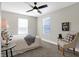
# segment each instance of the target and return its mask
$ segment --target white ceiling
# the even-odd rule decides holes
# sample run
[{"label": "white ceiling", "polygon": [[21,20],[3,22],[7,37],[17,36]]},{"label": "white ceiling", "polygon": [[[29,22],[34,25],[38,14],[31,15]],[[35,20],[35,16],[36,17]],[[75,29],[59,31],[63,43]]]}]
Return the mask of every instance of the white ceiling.
[{"label": "white ceiling", "polygon": [[37,11],[35,10],[30,12],[26,12],[26,11],[31,9],[31,8],[28,4],[28,3],[32,5],[34,5],[33,2],[3,2],[2,5],[2,10],[12,12],[26,15],[38,17],[45,14],[52,12],[57,10],[71,5],[77,3],[75,2],[38,2],[37,6],[43,5],[46,4],[49,6],[46,8],[40,9],[41,12],[42,10],[42,14],[37,13]]}]

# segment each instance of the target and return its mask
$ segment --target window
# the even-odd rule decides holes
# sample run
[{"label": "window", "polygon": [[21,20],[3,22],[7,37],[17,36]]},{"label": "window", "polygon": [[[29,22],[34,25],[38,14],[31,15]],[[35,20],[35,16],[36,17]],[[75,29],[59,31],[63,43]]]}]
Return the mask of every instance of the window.
[{"label": "window", "polygon": [[51,25],[50,20],[52,18],[48,17],[44,19],[43,20],[43,32],[44,34],[48,34],[49,33],[51,29],[50,30],[51,26],[50,28]]},{"label": "window", "polygon": [[19,18],[18,21],[18,34],[28,34],[28,20],[27,19]]}]

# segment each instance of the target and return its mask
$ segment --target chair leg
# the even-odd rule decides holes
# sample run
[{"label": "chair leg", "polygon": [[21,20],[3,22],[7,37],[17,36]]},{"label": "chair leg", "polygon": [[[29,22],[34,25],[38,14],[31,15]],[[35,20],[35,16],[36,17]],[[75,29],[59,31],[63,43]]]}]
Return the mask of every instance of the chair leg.
[{"label": "chair leg", "polygon": [[58,45],[58,50],[60,51],[63,56],[64,56],[64,48],[63,48]]},{"label": "chair leg", "polygon": [[75,48],[73,48],[73,52],[75,56]]},{"label": "chair leg", "polygon": [[64,48],[61,48],[62,55],[64,56]]}]

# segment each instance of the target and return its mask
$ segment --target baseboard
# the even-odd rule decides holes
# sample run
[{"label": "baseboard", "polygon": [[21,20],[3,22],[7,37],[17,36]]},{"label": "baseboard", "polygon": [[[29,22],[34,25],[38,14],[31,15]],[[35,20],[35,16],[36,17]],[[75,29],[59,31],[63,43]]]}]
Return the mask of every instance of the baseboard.
[{"label": "baseboard", "polygon": [[52,41],[47,40],[43,38],[42,39],[43,41],[53,44],[57,45],[57,43]]},{"label": "baseboard", "polygon": [[[43,37],[42,39],[43,41],[56,45],[57,45],[57,42],[53,42],[45,39]],[[78,48],[74,49],[79,52],[79,49]],[[71,50],[72,50],[72,49],[71,48]]]}]

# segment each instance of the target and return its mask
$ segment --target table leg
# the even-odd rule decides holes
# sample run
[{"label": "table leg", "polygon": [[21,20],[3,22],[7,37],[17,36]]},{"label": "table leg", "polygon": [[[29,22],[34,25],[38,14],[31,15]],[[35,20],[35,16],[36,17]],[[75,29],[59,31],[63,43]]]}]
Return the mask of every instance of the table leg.
[{"label": "table leg", "polygon": [[10,49],[11,55],[11,57],[13,57],[12,48]]},{"label": "table leg", "polygon": [[6,50],[6,57],[8,57],[8,50]]}]

